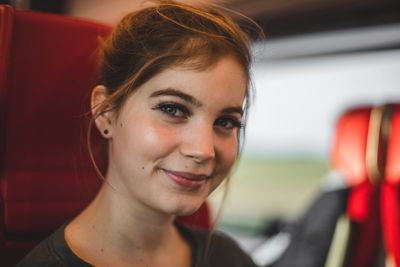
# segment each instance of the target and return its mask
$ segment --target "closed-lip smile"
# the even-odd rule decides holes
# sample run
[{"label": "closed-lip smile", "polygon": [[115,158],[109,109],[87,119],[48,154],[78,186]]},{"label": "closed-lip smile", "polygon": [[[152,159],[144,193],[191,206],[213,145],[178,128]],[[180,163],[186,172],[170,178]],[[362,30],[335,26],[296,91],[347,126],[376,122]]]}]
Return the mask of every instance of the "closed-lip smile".
[{"label": "closed-lip smile", "polygon": [[206,181],[209,176],[209,175],[202,174],[198,174],[187,172],[172,171],[170,170],[162,169],[165,174],[175,183],[180,186],[183,187],[190,189],[196,189],[202,186]]}]

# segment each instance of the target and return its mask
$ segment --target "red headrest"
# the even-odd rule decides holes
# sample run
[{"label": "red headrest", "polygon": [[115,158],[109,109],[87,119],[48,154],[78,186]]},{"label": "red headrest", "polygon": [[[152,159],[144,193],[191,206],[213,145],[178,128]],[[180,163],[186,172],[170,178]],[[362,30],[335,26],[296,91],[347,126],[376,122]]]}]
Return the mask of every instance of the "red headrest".
[{"label": "red headrest", "polygon": [[359,108],[350,110],[344,113],[339,119],[336,126],[336,130],[333,144],[331,152],[331,160],[333,169],[341,172],[346,178],[346,183],[350,186],[358,185],[366,181],[367,177],[367,172],[365,160],[370,116],[371,108],[364,107],[366,108]]}]

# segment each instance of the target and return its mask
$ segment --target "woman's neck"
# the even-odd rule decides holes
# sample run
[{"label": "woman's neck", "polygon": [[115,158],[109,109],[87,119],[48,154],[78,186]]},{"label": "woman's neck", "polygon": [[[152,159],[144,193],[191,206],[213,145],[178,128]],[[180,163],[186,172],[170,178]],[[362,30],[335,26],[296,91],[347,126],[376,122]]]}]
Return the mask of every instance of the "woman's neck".
[{"label": "woman's neck", "polygon": [[[182,259],[187,263],[178,266],[190,266],[190,247],[182,237],[173,223],[174,216],[163,214],[153,210],[139,202],[129,199],[121,194],[106,183],[105,183],[96,197],[89,206],[68,225],[65,232],[65,237],[68,244],[74,252],[76,254],[83,259],[97,266],[104,265],[112,259],[113,266],[117,266],[117,262],[121,262],[118,265],[122,266],[126,264],[139,263],[144,266],[144,262],[153,264],[147,264],[150,266],[165,266],[166,262],[173,262],[178,259]],[[169,259],[165,261],[167,256]],[[161,265],[157,264],[159,261]]]}]

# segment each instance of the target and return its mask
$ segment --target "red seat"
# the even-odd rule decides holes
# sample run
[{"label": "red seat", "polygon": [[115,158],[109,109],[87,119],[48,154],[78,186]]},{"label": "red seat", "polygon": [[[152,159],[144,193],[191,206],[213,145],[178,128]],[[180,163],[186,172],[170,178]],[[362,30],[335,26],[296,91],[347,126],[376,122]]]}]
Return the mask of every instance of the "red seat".
[{"label": "red seat", "polygon": [[[16,11],[5,5],[0,5],[0,165],[0,252],[1,266],[11,266],[38,242],[64,222],[77,214],[93,197],[101,184],[89,158],[86,146],[86,132],[87,120],[85,115],[88,111],[90,91],[95,84],[96,70],[96,52],[100,38],[109,35],[111,28],[105,25],[61,16],[23,11]],[[198,213],[189,218],[184,218],[185,222],[203,227],[210,227],[210,218],[207,206],[203,206]],[[94,152],[100,164],[104,166],[105,142],[95,130],[93,141]]]},{"label": "red seat", "polygon": [[[383,151],[377,148],[380,146],[380,122],[376,117],[376,110],[370,107],[359,107],[344,113],[340,118],[336,126],[335,138],[332,151],[332,168],[341,172],[347,178],[346,183],[350,188],[350,192],[347,207],[347,213],[350,223],[350,234],[347,247],[347,251],[343,266],[350,267],[364,267],[371,266],[376,260],[378,256],[380,232],[379,215],[379,189],[376,183],[374,182],[377,178],[375,173],[371,172],[371,167],[372,161],[377,164],[381,161]],[[374,134],[377,127],[378,135]]]},{"label": "red seat", "polygon": [[381,197],[382,221],[382,225],[384,233],[384,241],[387,254],[391,262],[396,264],[393,266],[400,266],[400,104],[391,106],[393,113],[391,119],[390,130],[388,138],[388,142],[387,157],[385,178],[382,187]]}]

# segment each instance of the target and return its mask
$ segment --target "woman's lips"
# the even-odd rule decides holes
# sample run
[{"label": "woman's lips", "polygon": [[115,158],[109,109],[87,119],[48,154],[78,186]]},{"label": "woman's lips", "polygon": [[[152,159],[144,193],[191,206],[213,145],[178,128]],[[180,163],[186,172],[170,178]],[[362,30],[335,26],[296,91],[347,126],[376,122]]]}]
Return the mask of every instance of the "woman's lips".
[{"label": "woman's lips", "polygon": [[182,187],[184,187],[190,189],[197,189],[203,185],[205,183],[208,176],[206,175],[201,175],[185,172],[179,172],[167,170],[163,169],[163,170],[170,179],[177,184]]}]

